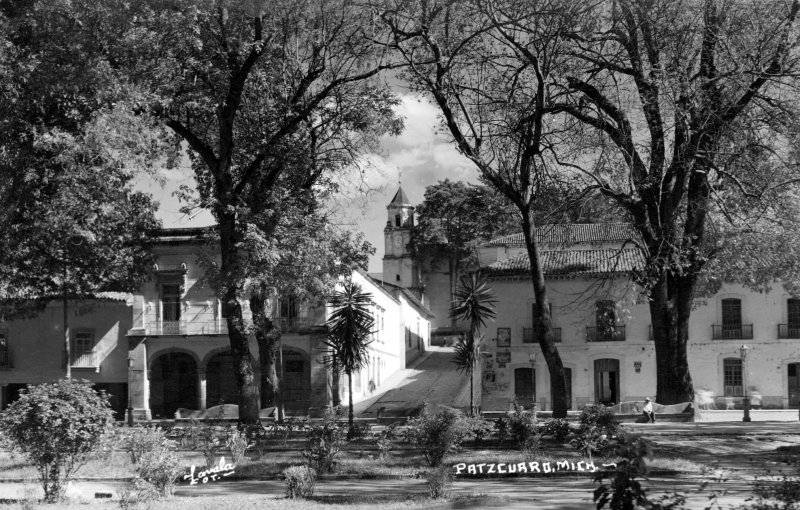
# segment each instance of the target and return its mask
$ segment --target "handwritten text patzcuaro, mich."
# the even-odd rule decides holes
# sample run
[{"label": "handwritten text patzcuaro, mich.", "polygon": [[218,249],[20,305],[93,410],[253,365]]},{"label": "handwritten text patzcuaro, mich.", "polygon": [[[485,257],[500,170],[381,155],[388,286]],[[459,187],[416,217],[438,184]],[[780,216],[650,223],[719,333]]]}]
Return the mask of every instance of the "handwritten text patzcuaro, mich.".
[{"label": "handwritten text patzcuaro, mich.", "polygon": [[199,472],[195,475],[196,466],[192,465],[190,469],[190,473],[183,477],[184,480],[189,480],[189,485],[195,485],[199,483],[207,483],[210,481],[216,481],[224,477],[230,476],[234,473],[235,465],[225,463],[225,458],[221,457],[218,465],[212,467]]},{"label": "handwritten text patzcuaro, mich.", "polygon": [[[581,461],[577,462],[564,460],[565,461],[547,462],[494,463],[467,464],[465,463],[460,463],[453,466],[455,470],[455,475],[466,474],[470,475],[483,474],[506,474],[529,473],[542,473],[565,472],[569,471],[576,472],[594,472],[598,470],[592,461]],[[602,467],[615,466],[614,464],[604,465]]]}]

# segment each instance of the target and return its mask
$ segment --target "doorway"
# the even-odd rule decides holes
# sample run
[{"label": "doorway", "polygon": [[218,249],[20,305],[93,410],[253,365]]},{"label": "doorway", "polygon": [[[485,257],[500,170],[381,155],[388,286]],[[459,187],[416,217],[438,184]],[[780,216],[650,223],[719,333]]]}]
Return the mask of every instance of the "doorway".
[{"label": "doorway", "polygon": [[188,354],[180,352],[168,352],[157,357],[152,364],[150,374],[150,407],[152,411],[153,418],[173,418],[178,408],[197,409],[197,365],[193,357]]},{"label": "doorway", "polygon": [[526,408],[530,408],[535,403],[535,371],[531,368],[518,368],[514,370],[514,393],[516,403],[525,407]]},{"label": "doorway", "polygon": [[619,361],[615,359],[599,359],[594,361],[595,387],[595,402],[606,405],[613,405],[619,402]]},{"label": "doorway", "polygon": [[796,408],[800,407],[800,363],[790,363],[788,366],[788,406],[791,408]]}]

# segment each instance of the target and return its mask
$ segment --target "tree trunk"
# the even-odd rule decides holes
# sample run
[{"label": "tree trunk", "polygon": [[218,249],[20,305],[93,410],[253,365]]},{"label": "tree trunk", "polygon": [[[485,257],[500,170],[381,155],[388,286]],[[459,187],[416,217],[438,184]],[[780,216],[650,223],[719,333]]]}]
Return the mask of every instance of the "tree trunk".
[{"label": "tree trunk", "polygon": [[332,403],[333,407],[341,406],[341,398],[339,389],[340,385],[340,372],[338,363],[335,355],[332,355],[331,369],[332,371],[331,377],[332,395]]},{"label": "tree trunk", "polygon": [[[457,289],[458,279],[455,273],[456,269],[453,257],[449,257],[448,259],[449,269],[448,267],[450,280],[449,281],[449,292],[450,304],[455,300],[455,294]],[[456,317],[450,315],[451,328],[455,329],[457,325],[457,321]]]},{"label": "tree trunk", "polygon": [[666,272],[662,271],[662,276],[651,290],[650,310],[656,354],[656,402],[667,405],[691,401],[693,397],[693,389],[686,352],[688,337],[688,324],[691,307],[691,299],[683,303],[684,292],[670,292]]},{"label": "tree trunk", "polygon": [[539,257],[538,246],[535,238],[534,225],[530,215],[530,211],[523,211],[522,217],[523,229],[527,251],[530,262],[531,279],[533,287],[538,316],[534,318],[534,330],[547,365],[550,379],[552,399],[552,418],[567,418],[567,406],[566,387],[563,370],[563,362],[550,334],[551,328],[551,318],[544,276]]},{"label": "tree trunk", "polygon": [[220,240],[221,262],[220,269],[228,284],[223,296],[223,304],[226,308],[229,338],[236,374],[236,380],[238,392],[239,424],[251,424],[259,422],[260,398],[260,388],[255,376],[255,360],[250,350],[248,337],[239,300],[242,296],[242,290],[239,275],[239,254],[237,248],[237,238],[234,213],[225,212],[218,215]]},{"label": "tree trunk", "polygon": [[63,297],[63,307],[62,314],[64,338],[65,368],[66,373],[65,374],[66,379],[71,379],[71,354],[70,335],[68,319],[68,300],[65,290]]},{"label": "tree trunk", "polygon": [[470,414],[469,412],[470,417],[474,417],[475,404],[474,403],[474,369],[471,369],[469,373],[470,381]]},{"label": "tree trunk", "polygon": [[352,375],[351,371],[347,371],[348,383],[349,406],[348,415],[349,430],[352,435],[354,424],[353,394],[352,385]]},{"label": "tree trunk", "polygon": [[250,300],[256,339],[258,344],[262,379],[265,383],[265,390],[261,395],[261,408],[272,406],[280,408],[280,379],[277,372],[277,361],[282,331],[267,315],[266,307],[266,294],[257,295],[251,295]]}]

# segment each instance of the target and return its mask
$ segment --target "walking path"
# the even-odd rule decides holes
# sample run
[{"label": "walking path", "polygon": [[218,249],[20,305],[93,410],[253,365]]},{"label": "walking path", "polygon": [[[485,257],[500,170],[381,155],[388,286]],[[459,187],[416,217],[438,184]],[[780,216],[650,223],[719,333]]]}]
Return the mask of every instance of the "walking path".
[{"label": "walking path", "polygon": [[[482,494],[500,497],[497,501],[489,502],[494,506],[511,509],[534,508],[545,510],[568,509],[593,509],[592,494],[597,485],[590,476],[577,477],[549,478],[462,479],[454,482],[451,493],[455,495],[469,495]],[[699,493],[698,488],[703,480],[699,477],[680,476],[655,478],[643,483],[651,496],[676,491],[688,494],[690,502],[697,502],[697,508],[703,508],[712,489],[723,494],[718,501],[724,505],[740,503],[750,494],[750,486],[742,480],[729,480],[722,482],[712,483],[704,493]],[[428,491],[426,481],[418,479],[365,480],[320,480],[315,487],[315,496],[347,497],[357,493],[362,495],[425,496]],[[235,481],[192,486],[182,485],[176,490],[175,497],[188,498],[200,497],[209,498],[222,498],[233,495],[264,496],[270,498],[284,497],[285,487],[283,482],[275,480],[262,481]],[[95,494],[111,494],[113,499],[118,499],[119,490],[124,486],[124,482],[76,482],[70,491],[73,501],[87,502],[95,499]],[[31,496],[31,484],[0,483],[0,499],[17,499]],[[486,508],[487,502],[483,501],[471,507],[468,503],[460,504],[460,508]]]},{"label": "walking path", "polygon": [[458,372],[453,361],[453,349],[447,347],[431,346],[423,359],[418,362],[413,368],[404,370],[396,379],[384,382],[383,386],[392,388],[381,395],[354,405],[355,416],[366,417],[376,417],[380,410],[382,416],[407,416],[417,410],[424,400],[433,405],[437,404],[460,408],[469,408],[469,386],[467,377]]}]

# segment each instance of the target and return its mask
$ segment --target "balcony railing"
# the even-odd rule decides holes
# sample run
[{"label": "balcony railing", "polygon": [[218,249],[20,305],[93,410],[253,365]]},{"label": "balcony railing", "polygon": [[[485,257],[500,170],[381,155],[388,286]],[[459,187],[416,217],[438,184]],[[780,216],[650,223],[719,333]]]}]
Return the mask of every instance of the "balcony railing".
[{"label": "balcony railing", "polygon": [[800,325],[794,324],[778,324],[778,339],[800,339]]},{"label": "balcony railing", "polygon": [[586,327],[586,334],[587,342],[598,342],[621,341],[625,341],[625,325],[620,326],[594,327]]},{"label": "balcony railing", "polygon": [[312,323],[305,317],[281,317],[277,319],[279,325],[282,332],[295,332],[302,329],[308,328]]},{"label": "balcony railing", "polygon": [[0,369],[8,369],[13,368],[11,353],[10,349],[4,348],[6,349],[0,349]]},{"label": "balcony railing", "polygon": [[72,353],[72,360],[71,364],[72,368],[96,368],[99,366],[98,359],[98,353],[95,351],[88,351],[90,352],[78,353]]},{"label": "balcony railing", "polygon": [[[532,328],[523,328],[523,343],[536,343],[535,336]],[[561,328],[550,328],[550,337],[552,341],[557,343],[562,341]]]},{"label": "balcony railing", "polygon": [[158,321],[149,325],[147,329],[149,335],[207,335],[228,334],[227,320],[223,318],[218,320],[204,321]]},{"label": "balcony railing", "polygon": [[712,325],[712,339],[753,339],[753,324],[729,325],[716,325]]}]

